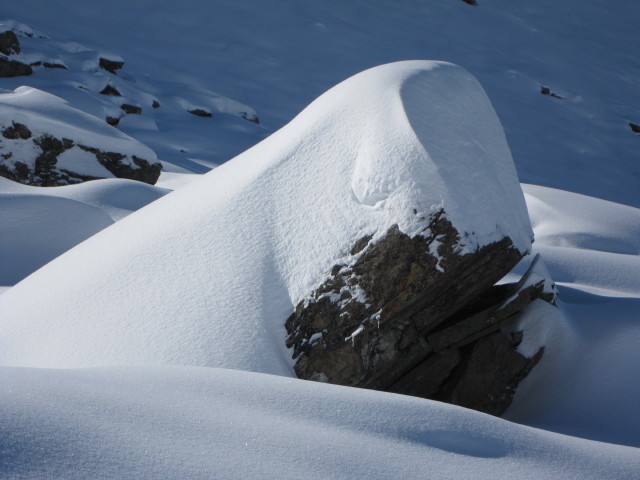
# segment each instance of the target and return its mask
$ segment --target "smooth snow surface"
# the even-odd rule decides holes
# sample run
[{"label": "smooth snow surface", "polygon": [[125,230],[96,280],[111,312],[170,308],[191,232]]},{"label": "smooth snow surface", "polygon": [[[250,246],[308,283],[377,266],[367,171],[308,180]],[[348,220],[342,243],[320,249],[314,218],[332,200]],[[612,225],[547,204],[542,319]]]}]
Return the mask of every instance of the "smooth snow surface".
[{"label": "smooth snow surface", "polygon": [[584,196],[537,186],[525,185],[524,190],[536,237],[534,252],[540,253],[559,289],[559,311],[542,302],[536,302],[528,309],[523,348],[545,345],[545,353],[541,361],[520,386],[514,401],[504,418],[550,430],[597,440],[640,447],[640,417],[637,406],[640,390],[637,371],[640,364],[640,321],[640,210]]},{"label": "smooth snow surface", "polygon": [[403,396],[238,371],[184,367],[127,368],[62,371],[0,367],[1,439],[0,476],[4,479],[46,478],[173,479],[376,479],[395,478],[482,479],[513,478],[537,480],[636,479],[640,464],[637,449],[596,443],[521,426],[497,418],[445,404]]},{"label": "smooth snow surface", "polygon": [[[359,74],[326,93],[299,115],[291,124],[239,157],[119,223],[56,260],[1,297],[0,360],[5,365],[63,367],[123,364],[175,364],[226,367],[291,376],[289,353],[284,348],[284,322],[298,302],[324,279],[338,259],[347,255],[356,240],[366,235],[381,235],[394,224],[413,236],[425,228],[425,217],[441,206],[462,237],[462,248],[472,249],[509,235],[522,252],[530,247],[531,230],[524,200],[501,128],[481,85],[467,72],[451,64],[421,61],[385,65]],[[35,295],[47,302],[47,316],[30,300]]]},{"label": "smooth snow surface", "polygon": [[126,179],[97,180],[77,185],[44,188],[23,185],[0,177],[0,265],[0,287],[13,285],[74,246],[134,211],[166,194],[169,190]]}]

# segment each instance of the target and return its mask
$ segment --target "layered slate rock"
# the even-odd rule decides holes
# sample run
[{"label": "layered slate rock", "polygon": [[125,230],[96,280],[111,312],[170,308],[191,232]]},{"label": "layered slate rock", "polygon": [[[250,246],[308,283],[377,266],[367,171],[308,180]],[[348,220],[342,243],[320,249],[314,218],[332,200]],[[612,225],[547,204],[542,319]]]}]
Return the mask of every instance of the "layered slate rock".
[{"label": "layered slate rock", "polygon": [[428,227],[422,233],[411,238],[394,226],[375,242],[365,236],[355,243],[347,264],[337,264],[322,285],[298,305],[287,321],[287,346],[293,349],[296,375],[300,378],[400,393],[445,401],[496,415],[503,413],[510,403],[518,383],[525,377],[541,357],[542,349],[531,359],[515,351],[522,334],[506,335],[501,332],[505,324],[512,322],[536,298],[554,302],[555,295],[549,280],[534,274],[536,262],[518,284],[494,286],[496,282],[512,269],[524,256],[507,237],[464,254],[460,246],[460,235],[447,219],[444,209],[432,214]]}]

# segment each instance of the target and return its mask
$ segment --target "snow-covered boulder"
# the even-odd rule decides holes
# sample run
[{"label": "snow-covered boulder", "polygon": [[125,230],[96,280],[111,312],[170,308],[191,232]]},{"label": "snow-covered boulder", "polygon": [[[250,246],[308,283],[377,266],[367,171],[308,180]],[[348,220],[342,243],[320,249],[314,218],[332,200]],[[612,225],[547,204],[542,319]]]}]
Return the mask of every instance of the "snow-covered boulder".
[{"label": "snow-covered boulder", "polygon": [[21,183],[42,186],[64,185],[100,178],[127,178],[153,184],[157,181],[162,168],[154,152],[139,142],[90,115],[74,108],[58,97],[30,87],[19,87],[12,93],[0,94],[0,175]]},{"label": "snow-covered boulder", "polygon": [[[125,364],[171,364],[215,366],[294,376],[292,350],[285,348],[285,321],[299,304],[330,277],[333,265],[351,265],[360,253],[353,249],[365,237],[373,247],[393,231],[418,243],[431,238],[428,251],[437,271],[450,269],[450,262],[431,226],[437,217],[457,231],[447,248],[461,257],[500,244],[505,268],[530,250],[532,233],[522,193],[500,123],[479,83],[467,71],[446,62],[409,61],[381,66],[356,75],[321,96],[289,124],[263,142],[196,181],[134,213],[43,267],[0,297],[0,363],[8,365],[62,367]],[[46,311],[31,299],[46,300]],[[346,343],[359,339],[355,331]]]}]

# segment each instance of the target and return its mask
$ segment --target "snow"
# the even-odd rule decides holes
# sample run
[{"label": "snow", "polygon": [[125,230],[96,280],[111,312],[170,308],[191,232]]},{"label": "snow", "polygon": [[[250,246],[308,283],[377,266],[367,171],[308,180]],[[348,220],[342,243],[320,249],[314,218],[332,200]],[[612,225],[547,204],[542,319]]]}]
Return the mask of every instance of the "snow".
[{"label": "snow", "polygon": [[[13,355],[42,368],[0,367],[0,478],[373,478],[637,478],[640,471],[638,397],[640,264],[640,206],[637,140],[627,123],[640,123],[637,97],[640,62],[637,52],[639,4],[636,0],[604,1],[481,2],[474,8],[460,1],[350,2],[323,0],[305,4],[289,0],[264,5],[254,0],[111,1],[108,9],[95,0],[23,1],[3,4],[0,31],[14,29],[24,50],[17,60],[62,62],[69,70],[37,68],[32,76],[0,79],[1,94],[25,85],[54,95],[103,123],[106,116],[122,117],[118,129],[154,150],[165,168],[156,187],[115,179],[41,190],[0,179],[0,285],[11,285],[68,248],[65,254],[14,287],[0,287],[0,329],[27,346],[23,353],[0,341],[0,355]],[[558,308],[535,301],[521,325],[526,331],[519,351],[530,355],[545,343],[543,359],[519,388],[505,421],[439,403],[385,393],[357,390],[244,371],[186,366],[154,366],[58,370],[61,358],[74,365],[138,350],[129,362],[220,364],[291,375],[286,354],[273,347],[282,344],[281,322],[263,324],[258,314],[235,323],[219,320],[243,300],[247,311],[285,315],[296,300],[287,286],[295,281],[303,292],[318,278],[292,278],[296,268],[327,272],[320,259],[342,238],[365,235],[374,215],[383,213],[400,184],[362,162],[353,176],[358,155],[343,161],[352,167],[342,172],[324,157],[306,169],[290,168],[279,178],[270,159],[302,147],[301,155],[317,151],[316,138],[289,131],[243,156],[248,161],[202,178],[198,175],[228,160],[281,127],[322,92],[357,72],[394,60],[437,57],[463,66],[483,84],[504,127],[520,179],[533,185],[522,185],[536,239],[532,253],[540,253],[559,290]],[[295,235],[278,236],[292,226],[282,219],[305,217],[299,224],[327,229],[307,246],[308,255],[286,261],[281,252],[295,250]],[[359,194],[358,221],[342,232],[347,216],[321,182],[330,178]],[[126,62],[115,76],[97,68],[100,56]],[[303,199],[287,195],[313,176],[318,184]],[[184,105],[203,106],[214,114],[210,119],[185,113]],[[110,81],[124,92],[124,98],[97,94]],[[119,337],[123,344],[91,354],[92,347]],[[120,103],[141,105],[142,115],[123,115]],[[484,149],[461,142],[454,150],[461,156]],[[236,201],[255,210],[237,208],[222,221],[221,211]],[[261,196],[275,177],[283,181],[272,195]],[[116,221],[168,192],[177,191],[112,225]],[[243,245],[244,250],[218,244],[221,236]],[[240,113],[259,114],[260,126],[241,118]],[[465,133],[456,125],[444,133],[445,139]],[[405,109],[406,116],[415,124],[423,113]],[[543,85],[564,99],[539,94]],[[109,225],[105,231],[72,249],[78,242]],[[211,300],[232,291],[223,306]],[[115,310],[114,334],[105,322]],[[530,257],[508,279],[526,270]],[[196,316],[220,307],[218,316]],[[58,102],[44,96],[33,105]],[[299,203],[278,201],[277,193]],[[437,158],[432,140],[426,151]],[[355,139],[364,129],[351,126]],[[79,127],[90,125],[78,115]],[[91,123],[89,133],[103,129]]]},{"label": "snow", "polygon": [[[15,89],[13,93],[6,93],[0,94],[0,123],[3,127],[10,126],[12,121],[25,124],[31,131],[34,137],[46,133],[59,139],[66,138],[73,140],[78,143],[104,151],[116,152],[143,158],[151,163],[156,162],[156,156],[153,151],[141,143],[113,128],[101,120],[71,106],[64,100],[46,92],[30,87],[23,86]],[[19,143],[24,141],[20,140],[12,141],[4,138],[3,142]]]},{"label": "snow", "polygon": [[[164,96],[175,95],[197,104],[204,103],[190,97],[190,91],[208,90],[250,106],[260,117],[260,127],[243,120],[204,119],[171,113],[173,120],[158,124],[165,136],[135,137],[152,147],[161,159],[196,169],[173,144],[186,143],[196,158],[221,164],[287,123],[325,90],[364,69],[394,61],[421,58],[446,60],[465,67],[483,84],[504,126],[521,180],[640,207],[637,189],[640,173],[637,158],[637,135],[630,131],[628,122],[640,123],[637,97],[640,60],[638,56],[640,4],[635,0],[619,0],[613,9],[607,1],[541,0],[533,2],[494,0],[472,7],[459,0],[442,1],[386,0],[353,3],[336,0],[318,0],[301,7],[297,0],[281,0],[267,7],[257,0],[189,0],[188,5],[168,0],[145,1],[112,0],[107,12],[97,0],[67,0],[62,3],[25,0],[3,6],[2,17],[15,19],[52,37],[50,42],[66,43],[79,42],[96,53],[106,50],[119,54],[126,61],[123,72],[133,76],[139,89],[156,95],[163,106],[151,114],[163,116]],[[562,100],[539,94],[543,85],[566,97]],[[67,98],[58,82],[54,94]],[[43,43],[32,41],[35,50],[44,50]],[[65,79],[65,72],[44,72]],[[61,57],[71,66],[73,60]]]},{"label": "snow", "polygon": [[[0,311],[5,321],[0,327],[0,361],[7,365],[62,367],[138,364],[171,364],[224,367],[291,376],[291,355],[284,347],[284,321],[297,303],[322,282],[336,260],[347,254],[358,239],[366,235],[381,236],[394,224],[412,236],[424,229],[433,205],[444,205],[447,217],[460,232],[468,249],[510,236],[521,251],[529,249],[531,234],[524,198],[498,121],[479,83],[465,70],[448,63],[414,61],[385,65],[359,74],[330,90],[301,113],[292,123],[239,157],[120,222],[52,262],[2,296]],[[41,316],[30,300],[35,295],[47,299],[47,317]]]},{"label": "snow", "polygon": [[450,405],[397,395],[239,371],[188,367],[139,367],[68,370],[6,368],[1,368],[0,402],[4,406],[0,422],[3,450],[0,474],[5,479],[52,477],[70,479],[99,478],[243,478],[304,479],[438,478],[474,479],[481,478],[558,479],[635,479],[640,466],[637,449],[587,441],[533,429]]},{"label": "snow", "polygon": [[69,249],[134,211],[166,194],[169,190],[125,179],[97,180],[82,184],[45,188],[22,185],[0,177],[0,261],[3,267],[0,273],[0,286],[13,285]]}]

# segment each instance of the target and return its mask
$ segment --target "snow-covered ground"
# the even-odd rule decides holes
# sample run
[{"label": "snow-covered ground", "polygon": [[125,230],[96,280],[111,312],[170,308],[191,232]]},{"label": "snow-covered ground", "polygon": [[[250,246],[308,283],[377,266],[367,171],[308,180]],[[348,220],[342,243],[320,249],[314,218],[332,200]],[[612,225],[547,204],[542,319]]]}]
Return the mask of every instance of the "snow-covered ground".
[{"label": "snow-covered ground", "polygon": [[[484,1],[474,8],[462,2],[275,2],[267,8],[255,1],[111,2],[107,11],[97,1],[23,2],[3,5],[2,20],[14,19],[49,35],[51,43],[35,35],[23,45],[64,62],[70,70],[39,70],[32,76],[0,80],[4,92],[26,84],[62,97],[75,107],[103,119],[113,101],[79,90],[74,82],[90,84],[109,75],[93,68],[99,53],[127,62],[117,81],[137,103],[159,99],[162,108],[124,117],[119,129],[155,150],[166,169],[156,187],[117,178],[43,190],[0,180],[0,285],[17,286],[0,290],[0,444],[1,478],[389,478],[638,478],[640,470],[640,416],[637,409],[640,324],[640,171],[637,162],[638,136],[627,125],[639,122],[640,61],[636,55],[638,2],[530,2]],[[387,81],[371,77],[349,90],[334,89],[266,141],[206,175],[198,175],[249,147],[287,122],[319,94],[360,70],[390,61],[435,57],[462,65],[481,82],[503,125],[521,182],[535,237],[533,252],[541,254],[560,291],[559,310],[537,302],[528,309],[526,343],[545,342],[544,358],[520,387],[505,421],[456,407],[403,396],[300,381],[292,377],[282,322],[297,301],[320,281],[338,252],[348,253],[350,240],[398,222],[410,232],[413,207],[425,212],[444,200],[459,225],[476,233],[480,244],[498,230],[508,233],[526,250],[529,234],[521,194],[510,186],[509,153],[489,104],[471,77],[455,73],[425,89],[397,71]],[[488,166],[502,190],[479,200],[473,183]],[[183,113],[191,107],[205,107],[215,114],[208,119]],[[397,101],[375,94],[392,83],[399,93]],[[490,205],[498,226],[484,230],[488,216],[479,205]],[[241,112],[258,112],[260,126],[241,118]],[[445,180],[465,188],[447,192]],[[539,94],[543,85],[562,98]]]}]

